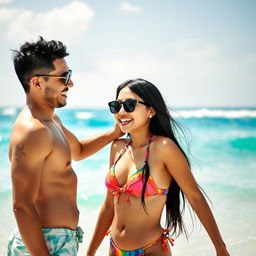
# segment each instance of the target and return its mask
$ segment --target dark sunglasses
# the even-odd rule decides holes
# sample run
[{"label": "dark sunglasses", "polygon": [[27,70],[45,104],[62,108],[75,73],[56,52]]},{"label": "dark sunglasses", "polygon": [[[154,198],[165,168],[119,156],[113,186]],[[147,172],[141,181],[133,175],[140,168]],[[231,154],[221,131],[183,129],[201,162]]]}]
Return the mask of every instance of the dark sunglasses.
[{"label": "dark sunglasses", "polygon": [[39,74],[34,75],[34,76],[49,77],[57,78],[61,78],[65,79],[64,83],[66,86],[69,82],[71,78],[72,72],[72,70],[69,70],[69,71],[60,76],[55,75]]},{"label": "dark sunglasses", "polygon": [[150,105],[142,101],[140,101],[133,99],[128,99],[123,102],[117,101],[117,100],[109,102],[108,104],[111,113],[115,114],[119,112],[123,104],[123,106],[125,111],[128,112],[133,112],[135,109],[137,103],[143,104],[147,106],[151,106]]}]

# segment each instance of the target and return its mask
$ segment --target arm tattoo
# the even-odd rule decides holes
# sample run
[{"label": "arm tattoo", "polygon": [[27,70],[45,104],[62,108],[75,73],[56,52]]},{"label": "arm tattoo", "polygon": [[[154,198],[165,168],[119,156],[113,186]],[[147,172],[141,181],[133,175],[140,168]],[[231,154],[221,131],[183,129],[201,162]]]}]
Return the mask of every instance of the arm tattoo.
[{"label": "arm tattoo", "polygon": [[17,145],[16,148],[15,157],[15,159],[18,163],[21,159],[23,155],[25,158],[26,154],[24,151],[24,148],[25,144],[24,144],[21,146]]}]

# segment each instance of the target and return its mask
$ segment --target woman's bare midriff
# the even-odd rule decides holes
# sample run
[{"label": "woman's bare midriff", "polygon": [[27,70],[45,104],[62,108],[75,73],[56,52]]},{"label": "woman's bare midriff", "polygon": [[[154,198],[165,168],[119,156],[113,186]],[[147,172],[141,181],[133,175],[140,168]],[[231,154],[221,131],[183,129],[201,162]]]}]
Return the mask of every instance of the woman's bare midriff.
[{"label": "woman's bare midriff", "polygon": [[161,213],[165,203],[166,196],[157,196],[145,198],[147,214],[141,204],[141,198],[139,197],[130,196],[129,199],[130,203],[126,203],[126,195],[121,195],[118,204],[115,199],[115,216],[113,220],[111,232],[112,237],[115,243],[120,249],[125,250],[133,250],[144,247],[160,237],[161,237],[162,233],[162,228],[160,224]]}]

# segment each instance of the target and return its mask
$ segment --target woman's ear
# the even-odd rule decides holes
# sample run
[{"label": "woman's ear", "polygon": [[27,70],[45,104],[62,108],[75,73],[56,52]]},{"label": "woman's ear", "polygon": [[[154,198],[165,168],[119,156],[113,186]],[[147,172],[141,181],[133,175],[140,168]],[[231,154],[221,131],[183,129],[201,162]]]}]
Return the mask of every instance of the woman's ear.
[{"label": "woman's ear", "polygon": [[155,111],[152,107],[148,108],[150,109],[149,116],[149,118],[153,118],[151,117],[155,116],[156,112]]}]

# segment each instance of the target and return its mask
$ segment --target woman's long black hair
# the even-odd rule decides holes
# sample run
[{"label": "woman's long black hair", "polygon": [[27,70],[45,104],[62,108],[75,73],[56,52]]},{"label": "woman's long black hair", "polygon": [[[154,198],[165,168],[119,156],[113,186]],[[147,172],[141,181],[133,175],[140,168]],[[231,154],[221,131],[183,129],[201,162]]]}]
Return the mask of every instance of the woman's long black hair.
[{"label": "woman's long black hair", "polygon": [[[143,79],[136,79],[134,80],[129,80],[125,82],[118,86],[116,94],[116,100],[118,97],[119,93],[123,88],[128,87],[132,92],[136,94],[141,98],[154,109],[155,115],[151,118],[150,125],[150,131],[152,135],[158,135],[167,137],[171,139],[178,147],[183,153],[190,167],[189,159],[186,154],[180,145],[173,131],[179,130],[183,132],[180,126],[171,116],[163,98],[161,94],[157,88],[151,83]],[[178,235],[184,232],[186,234],[186,229],[182,219],[182,217],[185,205],[185,198],[183,193],[176,181],[173,177],[172,179],[167,196],[166,205],[166,227],[172,230],[172,233]],[[146,184],[148,180],[149,176],[149,166],[146,160],[143,170],[143,186],[141,200],[142,204],[145,210],[145,198]],[[182,197],[182,206],[180,201]]]}]

